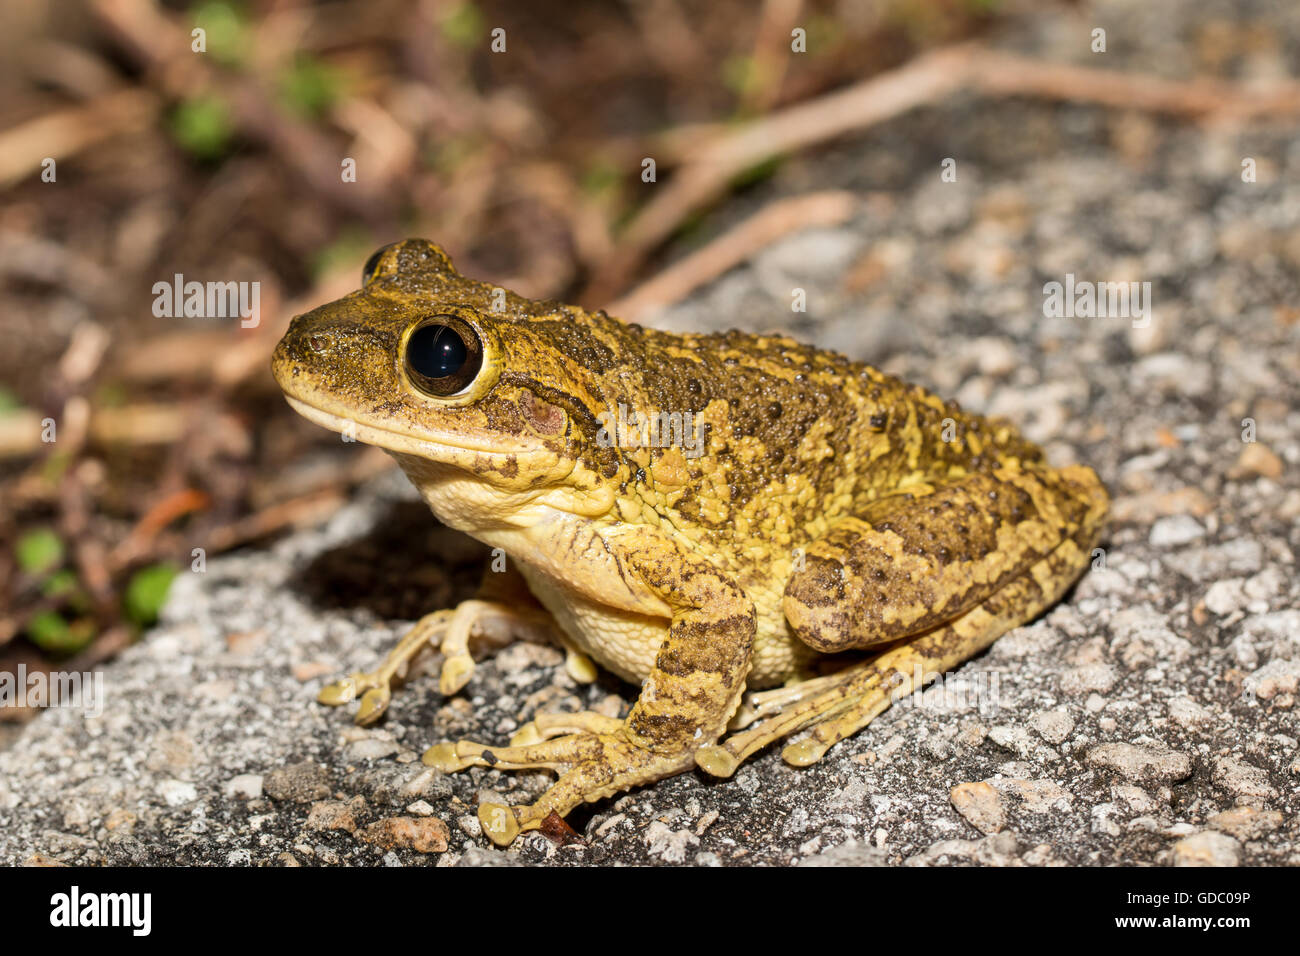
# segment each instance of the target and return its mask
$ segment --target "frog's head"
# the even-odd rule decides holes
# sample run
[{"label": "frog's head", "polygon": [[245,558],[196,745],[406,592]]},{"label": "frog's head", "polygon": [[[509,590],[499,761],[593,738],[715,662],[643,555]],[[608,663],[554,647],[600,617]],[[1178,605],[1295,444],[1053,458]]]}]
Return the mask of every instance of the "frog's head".
[{"label": "frog's head", "polygon": [[598,393],[629,326],[554,303],[534,301],[459,275],[442,249],[424,240],[406,240],[381,249],[366,263],[360,290],[296,318],[273,353],[273,374],[292,407],[311,421],[392,453],[442,518],[455,525],[478,527],[495,520],[519,522],[537,502],[577,514],[600,515],[613,506],[622,467],[616,450],[596,443],[598,413],[607,400]]}]

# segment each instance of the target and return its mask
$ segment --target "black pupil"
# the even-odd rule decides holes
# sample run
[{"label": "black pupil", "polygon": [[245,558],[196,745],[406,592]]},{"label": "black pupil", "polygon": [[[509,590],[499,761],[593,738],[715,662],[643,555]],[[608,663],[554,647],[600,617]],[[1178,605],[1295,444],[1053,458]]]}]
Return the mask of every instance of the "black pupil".
[{"label": "black pupil", "polygon": [[458,373],[464,367],[468,354],[468,349],[458,333],[452,327],[441,325],[425,325],[411,334],[407,347],[407,360],[411,368],[419,374],[431,379],[444,378]]}]

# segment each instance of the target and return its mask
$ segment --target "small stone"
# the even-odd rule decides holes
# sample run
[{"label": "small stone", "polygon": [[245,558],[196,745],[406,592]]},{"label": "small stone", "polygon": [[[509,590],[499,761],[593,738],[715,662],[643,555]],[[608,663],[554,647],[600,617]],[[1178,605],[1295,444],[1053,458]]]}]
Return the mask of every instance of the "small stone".
[{"label": "small stone", "polygon": [[654,820],[647,829],[645,839],[650,855],[671,863],[680,863],[684,862],[691,847],[700,845],[700,838],[689,830],[674,830],[659,820]]},{"label": "small stone", "polygon": [[333,673],[338,669],[336,665],[320,661],[306,661],[294,665],[291,670],[293,678],[302,684],[315,679]]},{"label": "small stone", "polygon": [[998,746],[1010,751],[1023,758],[1029,757],[1038,746],[1026,728],[1008,725],[996,725],[989,732],[989,739]]},{"label": "small stone", "polygon": [[1187,696],[1171,699],[1167,706],[1167,712],[1170,719],[1173,723],[1188,730],[1195,730],[1209,723],[1211,719],[1210,712]]},{"label": "small stone", "polygon": [[425,817],[398,816],[383,819],[371,824],[362,831],[360,838],[385,850],[402,849],[411,849],[421,853],[441,853],[447,850],[450,833],[446,823],[435,817]]},{"label": "small stone", "polygon": [[268,635],[266,630],[260,628],[248,632],[234,633],[226,635],[227,650],[234,656],[248,656],[254,653],[266,640]]},{"label": "small stone", "polygon": [[408,813],[418,816],[430,816],[434,814],[435,810],[427,801],[420,800],[412,803],[406,809]]},{"label": "small stone", "polygon": [[502,674],[508,676],[535,672],[542,669],[560,665],[564,660],[563,654],[553,646],[520,641],[509,646],[495,655],[494,662]]},{"label": "small stone", "polygon": [[1239,865],[1240,845],[1237,840],[1225,834],[1212,831],[1202,831],[1180,840],[1171,848],[1172,865],[1180,867],[1234,867]]},{"label": "small stone", "polygon": [[277,769],[266,775],[264,779],[264,790],[269,797],[275,800],[308,803],[327,798],[331,793],[329,772],[323,767],[309,760]]},{"label": "small stone", "polygon": [[1233,579],[1220,580],[1211,585],[1206,594],[1204,600],[1205,607],[1216,616],[1223,617],[1243,609],[1247,601],[1242,579]]},{"label": "small stone", "polygon": [[1236,462],[1228,471],[1228,478],[1234,480],[1257,476],[1277,480],[1284,472],[1283,460],[1260,441],[1246,443]]},{"label": "small stone", "polygon": [[197,788],[191,783],[172,779],[161,781],[157,789],[159,794],[168,806],[176,807],[190,803],[196,800],[198,796]]},{"label": "small stone", "polygon": [[1215,783],[1237,796],[1252,798],[1276,798],[1277,792],[1270,782],[1267,773],[1262,769],[1229,757],[1217,757],[1212,764],[1212,778]]},{"label": "small stone", "polygon": [[858,840],[850,840],[845,843],[819,852],[814,855],[803,858],[796,865],[800,867],[846,867],[883,866],[888,864],[887,854],[879,848]]},{"label": "small stone", "polygon": [[402,748],[397,742],[389,737],[375,735],[354,741],[346,746],[343,752],[343,759],[348,762],[355,762],[380,760],[397,754]]},{"label": "small stone", "polygon": [[1020,809],[1031,813],[1068,812],[1074,799],[1073,794],[1052,781],[1037,779],[1018,779],[997,778],[986,781],[1004,797],[1011,797],[1018,801]]},{"label": "small stone", "polygon": [[1088,765],[1118,773],[1123,777],[1137,783],[1166,783],[1185,779],[1192,774],[1192,760],[1187,754],[1165,749],[1120,742],[1111,742],[1096,745],[1088,751],[1085,760]]},{"label": "small stone", "polygon": [[1240,840],[1257,839],[1279,828],[1284,822],[1283,813],[1276,811],[1267,811],[1248,806],[1240,806],[1214,815],[1206,822],[1214,829],[1228,834]]},{"label": "small stone", "polygon": [[1112,652],[1131,670],[1148,667],[1157,662],[1178,664],[1186,660],[1191,650],[1190,642],[1174,633],[1167,625],[1165,615],[1147,604],[1121,610],[1112,617],[1111,630],[1115,636],[1112,645]]},{"label": "small stone", "polygon": [[1203,526],[1194,518],[1189,515],[1173,515],[1157,519],[1152,526],[1148,539],[1150,545],[1157,548],[1170,548],[1188,544],[1204,537],[1206,532]]},{"label": "small stone", "polygon": [[1300,660],[1278,658],[1271,661],[1248,676],[1243,683],[1243,690],[1261,700],[1270,701],[1279,695],[1295,694],[1300,687]]},{"label": "small stone", "polygon": [[1155,812],[1157,805],[1156,801],[1144,790],[1138,787],[1126,784],[1117,784],[1112,789],[1112,793],[1116,800],[1123,802],[1132,812],[1140,814],[1149,814]]},{"label": "small stone", "polygon": [[1101,662],[1094,662],[1066,670],[1062,675],[1060,683],[1062,692],[1073,695],[1089,692],[1104,692],[1110,690],[1119,678],[1115,666]]},{"label": "small stone", "polygon": [[241,774],[230,779],[223,786],[223,792],[227,797],[236,798],[241,798],[249,800],[259,799],[263,793],[263,776],[258,774]]},{"label": "small stone", "polygon": [[1030,725],[1046,742],[1053,744],[1059,744],[1066,740],[1073,731],[1075,723],[1068,711],[1062,708],[1040,711],[1030,717]]},{"label": "small stone", "polygon": [[121,831],[127,833],[132,831],[137,821],[137,816],[130,811],[119,808],[110,812],[105,821],[105,828],[111,832]]},{"label": "small stone", "polygon": [[1114,803],[1107,802],[1093,806],[1089,812],[1092,819],[1091,831],[1101,835],[1113,837],[1119,836],[1122,832],[1122,827],[1112,818],[1118,809]]},{"label": "small stone", "polygon": [[1005,376],[1016,369],[1020,363],[1014,347],[1007,339],[993,337],[982,337],[972,341],[971,346],[981,375],[997,377]]},{"label": "small stone", "polygon": [[1241,627],[1242,635],[1248,635],[1256,641],[1273,643],[1276,652],[1288,657],[1294,656],[1292,651],[1300,651],[1300,609],[1290,608],[1280,611],[1256,614],[1243,620]]},{"label": "small stone", "polygon": [[969,782],[956,785],[950,792],[950,801],[957,812],[981,833],[988,834],[1001,831],[1006,826],[1006,815],[999,792],[989,782]]},{"label": "small stone", "polygon": [[1015,834],[1009,831],[1004,831],[975,840],[946,840],[937,842],[905,860],[904,865],[912,866],[950,865],[955,861],[967,861],[977,865],[994,866],[1015,866],[1021,863],[1018,853],[1018,844]]},{"label": "small stone", "polygon": [[304,827],[310,830],[341,830],[351,833],[356,832],[357,824],[352,806],[342,801],[332,800],[316,802],[310,807]]}]

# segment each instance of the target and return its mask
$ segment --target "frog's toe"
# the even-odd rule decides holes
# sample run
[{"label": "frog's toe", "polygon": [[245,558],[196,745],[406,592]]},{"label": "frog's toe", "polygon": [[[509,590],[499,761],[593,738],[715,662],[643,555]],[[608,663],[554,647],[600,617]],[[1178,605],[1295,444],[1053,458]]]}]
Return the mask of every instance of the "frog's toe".
[{"label": "frog's toe", "polygon": [[318,693],[317,699],[319,703],[331,706],[339,706],[350,702],[367,689],[374,686],[372,675],[364,673],[355,673],[324,687]]},{"label": "frog's toe", "polygon": [[[601,740],[592,733],[578,733],[519,745],[495,746],[464,740],[436,745],[425,752],[422,759],[425,764],[450,773],[476,765],[504,770],[528,770],[537,769],[564,770],[598,754],[602,748]],[[525,739],[532,735],[525,732]]]},{"label": "frog's toe", "polygon": [[525,746],[563,735],[584,733],[605,734],[616,733],[622,726],[622,720],[591,711],[573,713],[551,713],[539,714],[531,721],[523,725],[510,739],[511,746]]},{"label": "frog's toe", "polygon": [[444,696],[452,696],[462,689],[468,682],[475,668],[475,663],[472,657],[467,653],[451,654],[446,659],[440,672],[439,685],[439,691]]},{"label": "frog's toe", "polygon": [[371,688],[364,695],[354,719],[355,724],[364,726],[374,723],[385,713],[391,700],[391,691],[388,683]]},{"label": "frog's toe", "polygon": [[330,706],[339,706],[350,702],[361,695],[361,703],[354,719],[358,725],[368,725],[378,720],[387,709],[391,699],[391,692],[388,680],[374,673],[356,673],[323,688],[317,695],[318,702]]},{"label": "frog's toe", "polygon": [[566,644],[565,671],[578,684],[591,684],[599,677],[599,669],[589,656]]},{"label": "frog's toe", "polygon": [[[588,755],[564,772],[552,787],[531,805],[511,807],[489,802],[480,805],[478,816],[485,835],[499,846],[507,845],[519,833],[538,829],[553,812],[562,817],[584,802],[593,802],[679,773],[689,768],[692,756],[688,749],[660,753],[638,746],[621,733],[563,737],[524,749],[531,750],[563,743],[565,748]],[[578,749],[566,742],[581,740]]]},{"label": "frog's toe", "polygon": [[501,804],[487,802],[480,804],[477,815],[483,832],[495,845],[503,847],[510,844],[520,831],[520,825],[513,809]]}]

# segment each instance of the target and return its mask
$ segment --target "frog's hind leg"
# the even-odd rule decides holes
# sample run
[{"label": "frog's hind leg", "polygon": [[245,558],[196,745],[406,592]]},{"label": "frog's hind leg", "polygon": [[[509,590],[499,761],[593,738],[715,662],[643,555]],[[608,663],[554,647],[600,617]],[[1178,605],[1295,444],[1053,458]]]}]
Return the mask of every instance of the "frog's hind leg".
[{"label": "frog's hind leg", "polygon": [[1091,469],[1075,466],[1059,470],[1011,466],[962,475],[939,484],[913,486],[908,492],[874,501],[860,513],[840,520],[808,547],[804,567],[792,574],[785,588],[782,608],[798,639],[824,653],[871,648],[924,634],[972,609],[1070,540],[1078,547],[1094,540],[1107,507],[1107,494]]},{"label": "frog's hind leg", "polygon": [[832,706],[812,725],[809,736],[784,748],[782,755],[787,763],[804,767],[818,761],[831,746],[862,729],[896,700],[914,692],[944,673],[981,652],[1005,632],[1034,618],[1057,601],[1089,561],[1091,542],[1082,550],[1073,539],[1065,541],[1057,550],[999,589],[982,604],[929,633],[887,651],[842,689],[842,702]]},{"label": "frog's hind leg", "polygon": [[[816,680],[814,693],[774,700],[758,709],[758,721],[718,744],[696,751],[697,764],[712,775],[729,776],[744,759],[771,743],[811,727],[810,737],[786,747],[782,756],[793,765],[805,766],[818,760],[830,746],[866,726],[895,699],[907,695],[940,674],[979,653],[1003,633],[1035,617],[1058,600],[1088,564],[1108,504],[1104,491],[1088,469],[1069,469],[1036,478],[1047,486],[1078,493],[1077,501],[1068,501],[1054,513],[1069,515],[1060,525],[1054,547],[1014,573],[997,577],[994,588],[976,587],[980,600],[948,620],[901,640],[886,627],[874,633],[894,643],[873,659],[851,665],[831,677]],[[846,625],[853,629],[834,649],[870,645],[857,621]],[[927,512],[935,505],[922,497],[914,503]],[[1023,499],[1010,497],[1022,514],[1027,510]],[[926,620],[924,609],[915,609],[913,619]],[[833,628],[822,629],[819,638],[834,636]],[[894,522],[906,529],[906,519]]]}]

